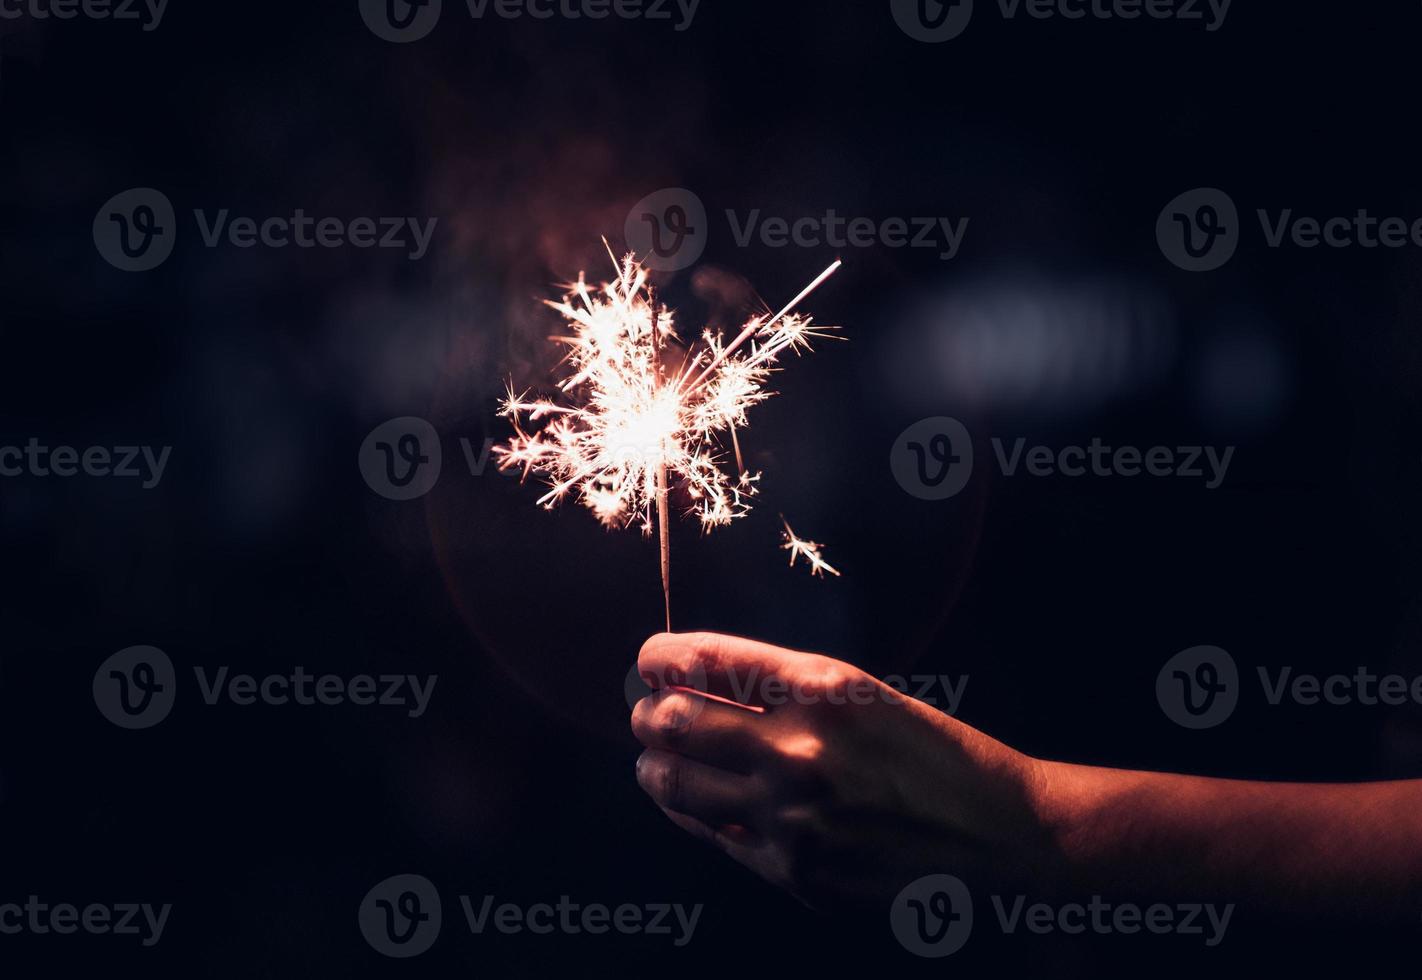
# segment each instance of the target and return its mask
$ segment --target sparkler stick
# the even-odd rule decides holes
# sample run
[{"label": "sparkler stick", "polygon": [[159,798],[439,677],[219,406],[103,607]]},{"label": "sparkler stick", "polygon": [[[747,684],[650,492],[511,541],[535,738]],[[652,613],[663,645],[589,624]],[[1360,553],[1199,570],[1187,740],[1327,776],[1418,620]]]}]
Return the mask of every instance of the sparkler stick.
[{"label": "sparkler stick", "polygon": [[[765,387],[782,353],[809,350],[811,339],[829,335],[793,310],[842,266],[837,260],[771,318],[753,317],[728,345],[721,334],[705,329],[699,349],[694,343],[672,382],[663,371],[662,348],[677,337],[672,312],[656,302],[646,269],[630,256],[615,264],[617,278],[594,291],[583,276],[569,286],[562,301],[548,301],[568,322],[572,335],[552,338],[567,347],[568,376],[558,385],[564,399],[516,394],[511,384],[499,412],[513,422],[515,436],[494,450],[501,469],[522,468],[525,478],[536,471],[548,479],[550,489],[537,502],[550,509],[572,492],[610,529],[640,523],[645,535],[658,526],[666,623],[670,631],[670,495],[673,476],[707,531],[748,514],[761,475],[746,471],[736,430],[747,424],[747,411],[774,394]],[[799,554],[811,559],[811,571],[839,573],[818,559],[818,545],[796,539]],[[729,437],[736,458],[735,475],[723,470],[722,439]]]},{"label": "sparkler stick", "polygon": [[763,325],[754,319],[747,324],[740,335],[715,358],[691,385],[690,390],[695,391],[701,384],[725,359],[745,342],[752,334],[769,329],[832,276],[842,266],[842,260],[837,260],[792,300],[778,313]]},{"label": "sparkler stick", "polygon": [[666,467],[663,465],[658,468],[657,476],[658,518],[660,541],[660,564],[665,608],[666,632],[671,633],[670,578],[669,502],[669,493]]},{"label": "sparkler stick", "polygon": [[[662,460],[657,467],[657,496],[661,575],[664,597],[666,632],[671,634],[670,575],[670,532],[668,475],[665,460],[665,440],[663,440],[662,451]],[[659,388],[663,381],[663,374],[661,356],[661,344],[657,341],[656,360]],[[659,313],[654,310],[653,331],[655,343]]]}]

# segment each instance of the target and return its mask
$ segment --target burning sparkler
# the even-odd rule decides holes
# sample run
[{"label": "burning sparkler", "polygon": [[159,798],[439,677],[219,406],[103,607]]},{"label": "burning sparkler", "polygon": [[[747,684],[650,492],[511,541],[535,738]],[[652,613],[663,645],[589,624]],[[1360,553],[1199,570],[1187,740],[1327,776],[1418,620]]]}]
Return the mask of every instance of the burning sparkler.
[{"label": "burning sparkler", "polygon": [[[810,349],[810,339],[828,335],[793,310],[841,267],[837,260],[774,316],[752,318],[729,344],[722,334],[704,329],[700,345],[688,345],[678,366],[667,369],[668,345],[680,345],[671,310],[657,303],[644,268],[631,255],[619,262],[609,249],[618,276],[595,290],[581,274],[561,301],[548,301],[569,323],[572,335],[551,338],[567,347],[568,376],[559,386],[568,403],[509,391],[500,412],[514,423],[515,436],[496,450],[500,469],[523,468],[525,478],[535,470],[548,476],[551,489],[537,502],[550,509],[572,492],[610,529],[639,523],[646,535],[659,527],[662,577],[668,631],[670,627],[669,495],[671,478],[678,478],[705,530],[726,525],[748,512],[760,478],[743,467],[736,430],[747,425],[747,410],[774,394],[765,387],[781,354]],[[730,440],[737,465],[733,474],[725,469],[723,438]],[[544,423],[538,432],[526,431],[534,423]]]}]

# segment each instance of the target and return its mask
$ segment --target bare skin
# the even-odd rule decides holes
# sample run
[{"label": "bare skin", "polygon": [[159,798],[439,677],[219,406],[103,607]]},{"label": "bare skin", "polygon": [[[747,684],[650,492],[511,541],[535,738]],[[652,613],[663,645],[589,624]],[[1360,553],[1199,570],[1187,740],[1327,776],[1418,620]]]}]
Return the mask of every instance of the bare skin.
[{"label": "bare skin", "polygon": [[1160,900],[1230,898],[1285,916],[1346,915],[1413,921],[1422,910],[1422,780],[1343,785],[1249,782],[1080,766],[1031,758],[840,661],[718,634],[663,634],[646,641],[638,668],[655,692],[634,707],[631,728],[646,748],[636,765],[638,782],[674,823],[814,907],[831,908],[886,901],[918,876],[943,872],[992,887],[1017,886],[1042,894],[1138,895]]}]

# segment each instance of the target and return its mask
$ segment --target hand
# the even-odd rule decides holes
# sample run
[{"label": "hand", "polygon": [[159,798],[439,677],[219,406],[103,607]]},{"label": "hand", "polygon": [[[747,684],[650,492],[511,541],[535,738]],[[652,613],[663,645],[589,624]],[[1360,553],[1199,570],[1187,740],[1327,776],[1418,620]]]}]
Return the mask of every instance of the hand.
[{"label": "hand", "polygon": [[953,873],[975,882],[1014,880],[1030,874],[1039,884],[1055,857],[1039,806],[1044,766],[841,661],[718,634],[654,635],[641,650],[638,670],[655,692],[635,705],[632,730],[647,748],[637,762],[637,781],[674,823],[816,908],[889,900],[914,879],[929,873]]}]

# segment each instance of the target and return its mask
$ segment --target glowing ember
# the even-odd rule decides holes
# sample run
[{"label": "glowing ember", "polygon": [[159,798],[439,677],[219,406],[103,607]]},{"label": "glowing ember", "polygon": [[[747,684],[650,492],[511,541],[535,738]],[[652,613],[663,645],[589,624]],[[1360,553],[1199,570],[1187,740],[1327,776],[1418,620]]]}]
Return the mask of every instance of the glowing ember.
[{"label": "glowing ember", "polygon": [[[736,429],[747,425],[747,410],[774,394],[765,387],[782,353],[810,349],[810,338],[826,336],[792,310],[841,266],[836,261],[775,316],[752,318],[731,342],[709,329],[680,355],[680,365],[667,366],[668,345],[682,349],[671,311],[655,301],[646,270],[630,255],[619,263],[613,256],[617,279],[594,290],[581,275],[561,302],[549,302],[569,323],[571,335],[552,338],[567,347],[568,377],[559,385],[564,400],[518,395],[511,386],[500,412],[514,423],[516,436],[495,450],[501,470],[516,467],[548,476],[551,488],[538,502],[550,508],[572,493],[609,528],[639,524],[647,535],[660,523],[664,591],[669,595],[667,501],[671,478],[679,480],[705,530],[724,525],[748,513],[760,477],[741,466]],[[734,473],[727,470],[723,440],[729,440],[737,460]]]},{"label": "glowing ember", "polygon": [[837,577],[842,574],[826,562],[821,555],[822,544],[798,538],[782,515],[785,530],[783,536],[785,542],[780,548],[790,552],[790,566],[793,568],[800,557],[804,557],[808,563],[811,574],[822,578],[826,571]]}]

